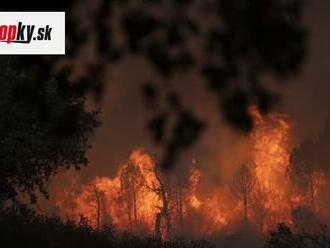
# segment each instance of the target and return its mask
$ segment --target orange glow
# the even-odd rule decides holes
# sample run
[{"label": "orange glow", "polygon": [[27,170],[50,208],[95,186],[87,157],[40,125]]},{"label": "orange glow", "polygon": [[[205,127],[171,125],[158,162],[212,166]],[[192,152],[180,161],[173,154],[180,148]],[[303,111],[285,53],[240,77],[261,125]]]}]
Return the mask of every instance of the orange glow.
[{"label": "orange glow", "polygon": [[291,223],[291,208],[289,191],[290,183],[286,173],[289,165],[290,151],[289,143],[291,127],[287,116],[278,113],[270,114],[263,116],[259,113],[255,107],[251,107],[250,112],[254,120],[254,129],[251,135],[253,146],[253,163],[255,174],[258,180],[261,194],[265,196],[263,200],[263,206],[267,215],[262,225],[265,230],[270,228],[277,223],[282,222]]},{"label": "orange glow", "polygon": [[[206,190],[202,188],[202,182],[206,179],[201,169],[193,165],[186,175],[181,173],[167,174],[163,173],[150,155],[139,149],[135,149],[130,155],[127,161],[121,165],[113,178],[105,177],[97,177],[87,184],[80,184],[74,178],[65,189],[55,192],[56,206],[62,219],[68,218],[78,222],[84,217],[94,228],[101,230],[105,225],[111,224],[119,231],[126,231],[138,234],[156,234],[165,239],[176,234],[211,235],[220,231],[228,231],[242,221],[243,203],[237,200],[230,191],[230,185],[223,185]],[[247,206],[248,223],[257,230],[265,232],[280,222],[285,222],[289,225],[293,224],[292,217],[292,212],[294,208],[307,205],[315,199],[320,189],[325,183],[325,176],[320,172],[311,174],[312,188],[308,197],[295,189],[287,174],[290,158],[290,135],[292,127],[289,119],[285,114],[274,113],[263,115],[259,113],[255,107],[250,107],[249,111],[254,121],[254,128],[249,137],[251,144],[251,161],[246,161],[256,181]]]}]

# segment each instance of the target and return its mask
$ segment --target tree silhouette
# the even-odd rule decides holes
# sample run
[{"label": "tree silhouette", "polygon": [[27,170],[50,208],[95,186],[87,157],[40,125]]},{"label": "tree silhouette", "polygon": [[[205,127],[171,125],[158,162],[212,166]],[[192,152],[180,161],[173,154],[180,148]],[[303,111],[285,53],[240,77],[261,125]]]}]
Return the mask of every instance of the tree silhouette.
[{"label": "tree silhouette", "polygon": [[154,166],[153,171],[157,184],[153,183],[152,185],[145,185],[148,189],[157,194],[163,205],[159,207],[159,211],[155,217],[155,233],[156,237],[161,238],[170,238],[172,234],[172,226],[171,217],[172,207],[173,195],[173,191],[171,183],[167,180],[166,175],[160,173],[159,169],[157,165]]},{"label": "tree silhouette", "polygon": [[105,199],[104,192],[103,192],[96,187],[96,185],[93,186],[93,191],[95,196],[96,206],[96,229],[97,231],[101,231],[102,228],[107,224],[109,223],[105,223],[107,218],[106,217],[107,215],[104,208],[104,201]]},{"label": "tree silhouette", "polygon": [[143,183],[143,178],[140,171],[139,167],[135,166],[132,161],[128,161],[124,167],[121,172],[120,178],[121,182],[121,196],[125,202],[127,206],[128,222],[129,220],[130,230],[133,231],[138,225],[138,218],[137,201],[137,197],[138,191],[142,189]]},{"label": "tree silhouette", "polygon": [[38,78],[41,67],[36,66],[31,70],[14,70],[17,60],[3,60],[0,65],[1,82],[0,103],[1,114],[0,122],[0,205],[4,200],[16,198],[20,191],[28,194],[32,202],[36,201],[35,191],[38,190],[47,196],[45,185],[49,177],[57,173],[60,169],[74,167],[78,169],[89,162],[84,154],[89,147],[88,137],[99,124],[97,117],[97,112],[86,112],[84,108],[85,99],[83,95],[67,93],[55,77],[51,78],[40,87],[35,79]]},{"label": "tree silhouette", "polygon": [[236,173],[233,177],[232,187],[232,191],[235,196],[236,196],[238,200],[242,202],[244,211],[244,216],[245,222],[247,225],[248,221],[248,208],[250,201],[251,194],[253,193],[256,183],[256,179],[249,169],[249,167],[243,164]]}]

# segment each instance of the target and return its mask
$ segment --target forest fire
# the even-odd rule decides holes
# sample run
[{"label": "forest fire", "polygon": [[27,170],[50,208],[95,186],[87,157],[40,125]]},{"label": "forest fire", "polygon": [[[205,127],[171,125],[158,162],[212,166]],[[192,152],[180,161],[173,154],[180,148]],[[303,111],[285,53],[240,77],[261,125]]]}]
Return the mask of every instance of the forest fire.
[{"label": "forest fire", "polygon": [[290,137],[291,125],[288,117],[282,114],[276,113],[265,115],[260,114],[255,107],[250,107],[250,113],[254,120],[254,128],[249,137],[252,149],[251,154],[251,160],[241,166],[233,177],[233,184],[209,191],[202,189],[201,182],[206,179],[201,168],[192,162],[189,170],[185,173],[178,170],[173,173],[165,173],[158,168],[156,160],[150,155],[140,149],[133,150],[127,161],[120,166],[115,177],[97,177],[88,184],[81,185],[74,179],[65,190],[56,192],[56,206],[62,219],[68,218],[78,222],[84,219],[98,231],[108,225],[112,225],[119,231],[126,231],[140,235],[151,234],[167,239],[173,235],[195,234],[201,236],[210,235],[223,231],[227,231],[241,222],[252,227],[257,231],[265,232],[282,221],[294,227],[293,212],[300,207],[308,207],[312,209],[316,196],[326,180],[322,172],[314,172],[310,174],[310,194],[305,194],[298,190],[290,172]]},{"label": "forest fire", "polygon": [[253,117],[255,127],[251,135],[253,146],[253,163],[255,175],[257,180],[256,191],[258,193],[253,196],[256,205],[260,208],[265,208],[257,211],[264,213],[268,213],[263,216],[259,216],[252,219],[258,219],[260,229],[265,231],[275,224],[280,222],[291,223],[291,211],[292,206],[290,203],[290,181],[287,175],[289,164],[290,149],[289,144],[290,133],[291,127],[289,122],[287,116],[277,113],[267,115],[265,119],[253,106],[249,111]]},{"label": "forest fire", "polygon": [[[0,54],[4,55],[0,61],[1,84],[0,121],[0,247],[94,248],[262,248],[330,248],[330,116],[328,44],[330,37],[327,27],[330,23],[330,1],[279,0],[253,1],[242,0],[166,1],[65,0],[48,2],[26,1],[24,5],[10,1],[4,6],[0,23]],[[34,22],[26,26],[38,29],[29,45],[5,36],[12,23],[24,23],[28,19]],[[47,50],[54,50],[61,43],[61,56],[53,56],[56,52],[43,56],[13,56],[31,50],[31,54],[42,55]],[[53,28],[52,40],[41,42],[48,26]],[[55,21],[49,13],[56,13],[64,17]]]}]

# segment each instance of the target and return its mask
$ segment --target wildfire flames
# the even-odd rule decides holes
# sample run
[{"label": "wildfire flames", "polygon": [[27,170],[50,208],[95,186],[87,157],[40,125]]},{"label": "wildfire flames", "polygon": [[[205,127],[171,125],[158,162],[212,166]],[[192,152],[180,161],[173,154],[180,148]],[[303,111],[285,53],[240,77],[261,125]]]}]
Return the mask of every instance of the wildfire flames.
[{"label": "wildfire flames", "polygon": [[171,174],[165,173],[158,169],[157,164],[152,156],[139,149],[133,151],[126,162],[121,165],[117,173],[113,178],[105,177],[97,177],[87,184],[81,184],[74,178],[64,190],[55,191],[55,203],[60,215],[64,219],[68,218],[78,222],[82,220],[87,220],[89,224],[99,230],[111,224],[119,231],[126,231],[138,234],[154,234],[164,238],[174,235],[189,233],[199,235],[211,235],[220,231],[228,230],[237,223],[242,221],[245,207],[246,222],[257,230],[264,232],[278,223],[283,222],[293,225],[292,212],[297,207],[311,204],[310,198],[315,199],[320,187],[325,184],[325,180],[321,172],[312,173],[311,178],[313,185],[310,197],[303,194],[296,188],[288,175],[290,159],[290,137],[291,125],[288,117],[282,114],[276,113],[265,115],[261,115],[255,107],[250,107],[250,113],[254,120],[254,128],[249,137],[252,145],[252,159],[246,163],[250,172],[241,178],[240,185],[244,189],[244,179],[247,190],[235,193],[243,193],[241,198],[235,198],[231,185],[224,186],[221,190],[216,189],[209,192],[201,189],[201,184],[204,179],[203,174],[199,167],[194,163],[188,172],[177,171]]}]

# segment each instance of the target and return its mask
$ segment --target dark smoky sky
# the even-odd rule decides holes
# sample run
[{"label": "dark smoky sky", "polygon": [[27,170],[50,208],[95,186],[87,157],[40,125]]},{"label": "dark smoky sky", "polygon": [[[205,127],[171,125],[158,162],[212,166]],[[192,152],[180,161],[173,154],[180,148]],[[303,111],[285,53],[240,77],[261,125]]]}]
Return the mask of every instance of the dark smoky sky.
[{"label": "dark smoky sky", "polygon": [[295,79],[287,87],[283,87],[284,100],[281,105],[281,109],[289,114],[295,123],[295,137],[298,142],[307,137],[313,138],[321,132],[324,127],[325,120],[329,117],[330,111],[329,107],[330,101],[329,94],[330,86],[329,81],[330,65],[329,54],[330,34],[329,30],[330,16],[330,1],[315,0],[317,1],[309,1],[306,7],[306,23],[309,33],[309,53],[307,57],[303,71],[299,77]]},{"label": "dark smoky sky", "polygon": [[[110,175],[114,173],[118,165],[126,159],[133,148],[143,147],[151,151],[155,151],[146,127],[149,112],[144,107],[141,94],[141,82],[154,77],[153,70],[142,59],[132,58],[127,58],[119,65],[110,67],[106,91],[102,105],[102,125],[97,132],[93,141],[93,147],[89,154],[90,164],[87,168],[82,170],[83,177],[88,178],[98,175]],[[293,135],[293,143],[298,144],[307,137],[316,137],[322,130],[325,121],[330,111],[329,106],[330,100],[329,89],[330,61],[329,57],[330,33],[329,27],[330,19],[330,1],[322,0],[314,0],[306,3],[305,18],[309,34],[308,55],[303,69],[300,75],[289,82],[278,87],[279,91],[283,96],[281,103],[277,105],[276,110],[287,113],[290,117],[294,126]],[[237,134],[229,127],[225,125],[216,109],[216,101],[211,94],[206,91],[198,78],[193,74],[173,80],[183,98],[185,106],[194,110],[201,119],[207,120],[207,128],[200,139],[185,155],[188,159],[194,157],[200,164],[209,168],[210,180],[216,180],[223,179],[219,173],[215,173],[216,164],[221,164],[222,170],[231,170],[247,158],[248,150],[244,137]]]}]

